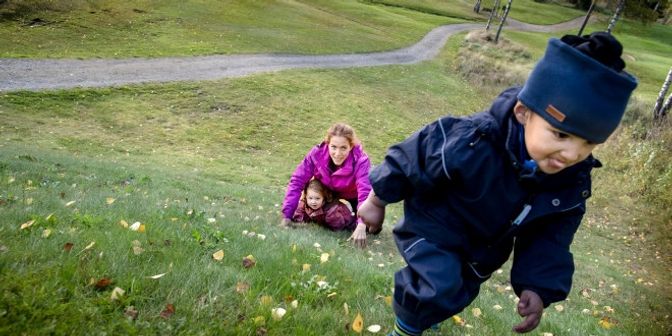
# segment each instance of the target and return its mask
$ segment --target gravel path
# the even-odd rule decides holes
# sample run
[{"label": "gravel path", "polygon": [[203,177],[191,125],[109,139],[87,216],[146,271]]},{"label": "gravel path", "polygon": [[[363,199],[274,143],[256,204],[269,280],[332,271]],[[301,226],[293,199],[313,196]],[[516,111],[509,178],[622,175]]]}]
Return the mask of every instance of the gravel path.
[{"label": "gravel path", "polygon": [[[224,55],[189,57],[76,60],[72,59],[0,59],[0,91],[60,89],[78,87],[104,87],[128,84],[158,82],[211,80],[223,78],[238,77],[257,73],[299,68],[343,68],[400,64],[411,64],[434,58],[440,51],[450,36],[460,32],[483,28],[483,24],[466,23],[441,26],[432,30],[419,42],[409,47],[386,52],[351,54],[319,55],[290,55],[276,54]],[[542,26],[507,20],[509,28],[518,30],[542,32],[562,31],[580,26],[583,17],[555,25]]]}]

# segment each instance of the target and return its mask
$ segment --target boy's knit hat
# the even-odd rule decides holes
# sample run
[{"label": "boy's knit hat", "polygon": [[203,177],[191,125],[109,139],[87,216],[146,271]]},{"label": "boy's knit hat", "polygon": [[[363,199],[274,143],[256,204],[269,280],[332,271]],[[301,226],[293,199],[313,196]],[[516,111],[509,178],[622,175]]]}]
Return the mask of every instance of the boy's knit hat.
[{"label": "boy's knit hat", "polygon": [[600,32],[583,37],[568,35],[559,40],[554,38],[550,39],[544,56],[536,65],[518,96],[521,102],[556,128],[595,143],[603,143],[617,127],[623,115],[631,93],[637,87],[637,80],[622,69],[626,66],[621,59],[622,46],[612,35]]}]

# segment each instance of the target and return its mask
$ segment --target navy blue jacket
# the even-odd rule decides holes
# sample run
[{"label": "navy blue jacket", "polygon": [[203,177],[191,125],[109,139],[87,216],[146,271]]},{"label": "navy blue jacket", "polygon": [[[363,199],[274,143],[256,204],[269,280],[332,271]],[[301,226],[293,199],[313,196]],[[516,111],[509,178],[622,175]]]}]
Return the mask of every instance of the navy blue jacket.
[{"label": "navy blue jacket", "polygon": [[402,142],[391,147],[382,163],[371,171],[370,178],[373,189],[378,197],[389,203],[404,200],[404,216],[394,228],[395,239],[401,251],[421,237],[458,254],[477,276],[486,278],[508,260],[513,249],[514,255],[511,276],[512,286],[518,295],[526,288],[539,294],[545,305],[565,299],[570,289],[574,267],[570,244],[585,212],[585,203],[591,192],[590,170],[601,165],[593,156],[556,174],[548,175],[541,173],[531,174],[525,170],[516,154],[520,143],[512,111],[520,88],[512,88],[503,92],[494,102],[489,110],[464,118],[444,117],[426,126]]}]

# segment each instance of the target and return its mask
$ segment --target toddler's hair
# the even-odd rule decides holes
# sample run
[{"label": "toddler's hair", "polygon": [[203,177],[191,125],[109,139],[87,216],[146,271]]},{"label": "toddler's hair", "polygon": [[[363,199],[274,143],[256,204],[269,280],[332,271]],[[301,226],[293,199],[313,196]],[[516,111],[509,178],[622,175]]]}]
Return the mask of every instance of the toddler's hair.
[{"label": "toddler's hair", "polygon": [[355,133],[354,129],[350,126],[344,123],[336,123],[329,128],[326,135],[325,140],[328,144],[332,137],[337,136],[341,136],[346,138],[349,142],[351,147],[359,144],[360,142]]},{"label": "toddler's hair", "polygon": [[316,192],[323,196],[325,200],[325,204],[328,203],[332,202],[332,196],[331,191],[327,188],[318,180],[313,178],[306,186],[304,192],[304,199],[307,195],[308,190],[311,190]]}]

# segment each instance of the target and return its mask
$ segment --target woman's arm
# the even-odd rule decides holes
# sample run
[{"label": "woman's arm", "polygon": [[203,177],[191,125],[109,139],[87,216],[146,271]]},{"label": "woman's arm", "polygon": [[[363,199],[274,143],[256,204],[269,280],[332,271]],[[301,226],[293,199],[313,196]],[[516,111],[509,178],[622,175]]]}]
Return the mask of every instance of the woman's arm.
[{"label": "woman's arm", "polygon": [[294,171],[289,181],[282,208],[282,213],[285,220],[291,219],[298,206],[302,191],[305,186],[314,175],[315,171],[315,165],[312,159],[312,154],[318,149],[315,147],[310,151],[309,151],[301,162]]}]

